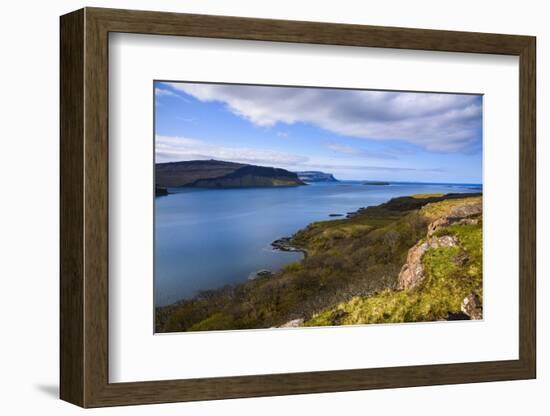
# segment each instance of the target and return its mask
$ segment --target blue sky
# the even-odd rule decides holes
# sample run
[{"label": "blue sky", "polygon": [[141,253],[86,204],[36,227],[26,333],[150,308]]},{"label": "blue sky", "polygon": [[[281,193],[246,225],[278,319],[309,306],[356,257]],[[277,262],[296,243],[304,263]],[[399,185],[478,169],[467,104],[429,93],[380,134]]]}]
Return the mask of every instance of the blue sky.
[{"label": "blue sky", "polygon": [[482,183],[482,96],[472,95],[281,87],[171,82],[155,82],[155,157],[157,163],[186,160],[213,159],[279,167],[294,171],[317,170],[333,173],[339,179],[411,181],[466,183]]}]

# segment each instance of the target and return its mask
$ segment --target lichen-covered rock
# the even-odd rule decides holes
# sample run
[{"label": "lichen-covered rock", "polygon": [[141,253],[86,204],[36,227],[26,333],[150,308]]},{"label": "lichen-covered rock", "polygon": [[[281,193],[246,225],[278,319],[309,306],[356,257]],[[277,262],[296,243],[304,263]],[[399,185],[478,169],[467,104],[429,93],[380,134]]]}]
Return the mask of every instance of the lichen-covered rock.
[{"label": "lichen-covered rock", "polygon": [[430,237],[439,229],[445,227],[455,224],[466,225],[474,225],[479,223],[479,218],[473,218],[482,214],[482,202],[474,204],[466,204],[453,207],[448,214],[434,221],[428,225],[428,229],[427,236]]},{"label": "lichen-covered rock", "polygon": [[428,229],[427,236],[430,237],[439,229],[443,227],[445,227],[449,225],[449,221],[448,217],[443,217],[434,221],[428,225]]},{"label": "lichen-covered rock", "polygon": [[435,238],[429,238],[428,241],[430,248],[451,247],[455,247],[458,243],[457,239],[453,236],[447,235]]},{"label": "lichen-covered rock", "polygon": [[467,315],[473,320],[478,320],[482,319],[482,304],[481,300],[477,294],[471,293],[462,301],[461,308],[462,312]]},{"label": "lichen-covered rock", "polygon": [[439,237],[430,237],[425,240],[419,242],[409,250],[406,263],[403,266],[398,277],[398,289],[402,290],[416,287],[421,283],[424,278],[424,268],[422,262],[422,258],[427,251],[432,248],[449,247],[453,247],[457,245],[457,241],[454,236],[446,235]]},{"label": "lichen-covered rock", "polygon": [[398,277],[398,289],[402,290],[412,288],[422,281],[424,274],[423,266],[421,261],[423,256],[428,249],[428,243],[425,241],[418,243],[409,250],[406,263],[403,265]]},{"label": "lichen-covered rock", "polygon": [[456,206],[452,208],[448,217],[451,218],[455,218],[459,219],[466,218],[482,214],[482,203],[477,203],[475,204],[464,204]]},{"label": "lichen-covered rock", "polygon": [[304,319],[303,318],[299,318],[290,321],[280,326],[279,328],[294,328],[303,326],[304,323]]}]

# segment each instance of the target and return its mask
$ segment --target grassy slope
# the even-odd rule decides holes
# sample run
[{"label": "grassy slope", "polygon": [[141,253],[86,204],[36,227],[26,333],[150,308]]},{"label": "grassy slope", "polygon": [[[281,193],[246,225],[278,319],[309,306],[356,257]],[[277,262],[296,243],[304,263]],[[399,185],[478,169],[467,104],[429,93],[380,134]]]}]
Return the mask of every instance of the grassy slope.
[{"label": "grassy slope", "polygon": [[[351,218],[313,223],[293,236],[292,244],[307,250],[308,256],[301,263],[291,263],[273,277],[263,277],[236,286],[205,292],[191,300],[157,309],[157,331],[162,332],[217,329],[262,328],[280,325],[292,319],[303,318],[311,325],[333,325],[337,323],[363,323],[362,317],[352,318],[360,310],[354,306],[370,298],[384,304],[394,302],[395,308],[387,308],[382,314],[389,321],[394,314],[396,320],[401,319],[394,309],[407,308],[414,304],[405,292],[393,292],[399,271],[406,258],[408,249],[425,236],[427,224],[432,220],[433,211],[446,210],[458,203],[463,203],[464,198],[447,200],[442,195],[397,198],[380,206],[363,209]],[[475,244],[474,229],[467,236],[462,228],[456,230],[458,238]],[[434,271],[439,266],[446,273],[449,265],[434,258]],[[434,283],[433,297],[442,286]],[[410,318],[420,320],[420,312],[415,312]],[[428,202],[438,202],[434,205],[423,208]],[[455,304],[461,293],[451,303]]]},{"label": "grassy slope", "polygon": [[[462,300],[472,292],[477,293],[482,299],[482,222],[474,225],[454,225],[438,230],[436,235],[451,235],[456,237],[460,246],[430,249],[422,259],[426,276],[420,287],[402,291],[387,289],[371,297],[357,297],[328,310],[314,315],[305,325],[312,326],[378,323],[431,321],[445,319],[451,314],[459,314]],[[433,218],[435,212],[441,214],[456,204],[445,201],[428,207],[420,212]],[[477,202],[475,198],[471,202]]]}]

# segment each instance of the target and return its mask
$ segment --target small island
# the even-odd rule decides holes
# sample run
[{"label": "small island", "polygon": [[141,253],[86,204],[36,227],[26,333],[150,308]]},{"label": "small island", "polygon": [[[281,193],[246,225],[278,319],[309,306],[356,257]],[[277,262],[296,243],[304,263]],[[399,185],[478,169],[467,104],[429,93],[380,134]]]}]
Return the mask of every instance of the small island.
[{"label": "small island", "polygon": [[299,186],[305,184],[296,173],[284,169],[215,160],[211,159],[161,163],[155,165],[156,186],[161,188],[174,187],[215,188],[217,189],[230,188],[277,187]]},{"label": "small island", "polygon": [[390,183],[389,182],[381,181],[364,181],[363,184],[364,185],[382,186],[390,185]]}]

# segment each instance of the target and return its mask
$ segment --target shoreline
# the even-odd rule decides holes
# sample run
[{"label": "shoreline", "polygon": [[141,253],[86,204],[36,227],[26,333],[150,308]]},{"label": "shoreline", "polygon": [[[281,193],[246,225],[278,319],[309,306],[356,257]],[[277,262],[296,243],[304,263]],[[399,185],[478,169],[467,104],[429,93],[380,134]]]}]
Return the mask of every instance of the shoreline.
[{"label": "shoreline", "polygon": [[[344,219],[312,222],[289,237],[275,240],[275,245],[286,251],[307,250],[308,256],[288,264],[276,273],[260,268],[244,282],[204,291],[192,298],[155,309],[155,333],[273,328],[292,326],[326,326],[399,322],[414,322],[459,319],[479,319],[482,315],[482,193],[465,192],[442,194],[416,194],[392,198],[381,204],[360,208]],[[464,280],[463,270],[468,270],[468,279]],[[426,288],[420,283],[425,280]]]},{"label": "shoreline", "polygon": [[307,258],[308,253],[306,249],[292,245],[291,241],[294,236],[299,230],[290,237],[283,237],[275,240],[271,242],[271,246],[274,250],[286,252],[299,252],[304,254],[304,258]]},{"label": "shoreline", "polygon": [[[391,198],[381,204],[358,208],[354,211],[348,212],[344,218],[320,220],[312,222],[301,228],[290,236],[279,238],[271,242],[271,247],[275,250],[286,252],[300,252],[304,254],[303,258],[298,261],[289,262],[279,270],[267,273],[257,273],[268,270],[260,267],[249,275],[241,282],[201,291],[192,297],[176,301],[169,304],[156,306],[157,319],[164,321],[172,309],[203,302],[222,296],[228,296],[232,298],[234,294],[249,287],[253,287],[269,282],[274,282],[288,277],[289,269],[298,270],[305,268],[309,257],[318,257],[318,249],[312,247],[305,248],[306,244],[311,246],[308,233],[320,229],[337,225],[341,227],[354,226],[361,223],[366,218],[373,215],[378,216],[378,211],[389,211],[403,215],[414,210],[417,210],[430,203],[448,200],[482,196],[481,192],[466,192],[462,193],[434,194],[416,194]],[[254,279],[250,279],[251,274],[255,275]],[[350,236],[343,239],[354,238]],[[313,248],[313,252],[308,251]]]},{"label": "shoreline", "polygon": [[[337,218],[322,219],[310,222],[289,236],[284,236],[276,239],[269,244],[274,251],[303,253],[303,258],[298,261],[301,263],[308,258],[308,249],[296,245],[291,242],[300,232],[317,223],[329,223],[337,221],[343,222],[351,220],[358,216],[362,215],[366,210],[387,206],[388,204],[397,203],[401,200],[415,199],[416,194],[393,197],[377,205],[372,205],[362,206],[353,211],[349,211]],[[226,285],[215,288],[200,290],[194,295],[190,297],[180,299],[168,304],[155,306],[155,309],[165,308],[173,305],[177,305],[200,298],[205,294],[223,290],[227,287],[233,287],[242,285],[251,280],[249,276],[263,270],[268,270],[263,267],[259,267],[258,270],[250,272],[241,282]],[[440,200],[479,196],[483,194],[482,192],[464,192],[462,193],[432,194],[425,194],[420,196],[431,196],[434,203]],[[276,278],[281,270],[273,271],[270,270],[271,278]],[[404,206],[400,206],[399,210],[412,209],[411,207],[405,204]],[[288,265],[296,262],[295,260],[285,264],[281,269]],[[211,188],[187,188],[190,189],[213,189]],[[244,189],[258,189],[256,188],[241,188]],[[229,189],[237,189],[235,188],[226,188]]]}]

